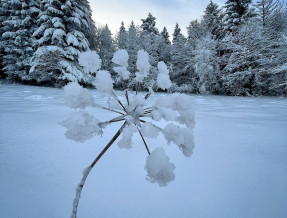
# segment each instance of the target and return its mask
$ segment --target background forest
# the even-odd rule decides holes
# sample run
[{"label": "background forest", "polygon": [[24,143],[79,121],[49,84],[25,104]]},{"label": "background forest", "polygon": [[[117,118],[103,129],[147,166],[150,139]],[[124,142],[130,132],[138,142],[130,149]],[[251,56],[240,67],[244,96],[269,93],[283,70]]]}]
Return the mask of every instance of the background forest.
[{"label": "background forest", "polygon": [[[133,22],[126,26],[122,23],[117,34],[113,37],[108,26],[96,26],[91,17],[89,0],[0,0],[0,46],[1,56],[0,77],[8,81],[47,86],[61,87],[71,81],[76,81],[84,85],[91,85],[97,73],[91,73],[79,65],[78,58],[80,53],[91,49],[98,53],[102,61],[102,69],[110,71],[116,82],[113,87],[121,89],[128,87],[133,88],[136,69],[137,50],[144,49],[150,54],[151,71],[144,84],[143,89],[151,86],[158,73],[156,65],[159,61],[165,61],[170,71],[172,86],[169,91],[175,91],[206,94],[235,95],[251,96],[262,95],[287,95],[287,7],[282,1],[274,0],[260,0],[254,5],[251,0],[227,0],[223,8],[210,1],[200,19],[191,21],[187,28],[188,32],[187,36],[182,35],[180,26],[176,23],[173,34],[168,33],[166,28],[160,31],[156,28],[156,18],[151,14],[144,18],[140,26],[135,26]],[[119,49],[126,49],[129,55],[129,70],[132,74],[130,79],[121,82],[113,70],[112,59],[114,52]]]}]

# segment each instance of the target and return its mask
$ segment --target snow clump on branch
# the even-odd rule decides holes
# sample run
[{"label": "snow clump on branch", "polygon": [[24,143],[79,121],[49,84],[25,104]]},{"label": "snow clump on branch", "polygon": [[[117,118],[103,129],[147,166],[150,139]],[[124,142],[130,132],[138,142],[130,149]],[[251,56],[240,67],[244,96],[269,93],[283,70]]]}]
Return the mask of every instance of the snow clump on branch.
[{"label": "snow clump on branch", "polygon": [[168,186],[166,185],[175,179],[175,175],[173,171],[175,170],[175,165],[169,162],[169,158],[166,154],[163,148],[156,148],[147,158],[145,168],[147,172],[147,177],[146,179],[152,183],[158,183],[160,187],[164,186]]},{"label": "snow clump on branch", "polygon": [[101,64],[102,62],[98,54],[94,51],[87,51],[79,54],[79,59],[78,59],[81,66],[85,67],[87,69],[91,72],[94,73],[98,71],[101,67]]},{"label": "snow clump on branch", "polygon": [[158,63],[158,67],[159,73],[157,79],[157,83],[160,88],[164,90],[170,88],[172,84],[169,76],[169,69],[168,71],[166,64],[164,62],[160,62]]},{"label": "snow clump on branch", "polygon": [[122,79],[127,80],[129,78],[130,74],[131,73],[127,70],[128,64],[128,62],[129,56],[126,50],[121,49],[116,52],[115,53],[113,57],[112,61],[114,64],[121,65],[118,67],[114,67],[113,70],[120,75]]}]

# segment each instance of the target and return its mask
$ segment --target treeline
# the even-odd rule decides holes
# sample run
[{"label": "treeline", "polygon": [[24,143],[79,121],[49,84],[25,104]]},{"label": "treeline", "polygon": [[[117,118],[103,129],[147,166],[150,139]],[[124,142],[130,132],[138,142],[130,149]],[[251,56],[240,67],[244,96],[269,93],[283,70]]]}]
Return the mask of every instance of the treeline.
[{"label": "treeline", "polygon": [[78,60],[78,54],[89,49],[96,50],[96,28],[94,22],[91,18],[91,10],[88,0],[0,0],[0,39],[1,61],[1,76],[11,81],[18,81],[26,83],[31,83],[43,85],[62,86],[69,81],[78,81],[88,85],[94,77],[80,67]]},{"label": "treeline", "polygon": [[[113,38],[108,26],[96,28],[91,18],[91,12],[88,1],[66,0],[23,1],[19,0],[9,1],[1,0],[0,34],[1,38],[1,60],[3,67],[2,76],[14,81],[34,82],[38,84],[49,84],[55,86],[61,86],[69,81],[77,81],[83,84],[90,84],[94,76],[79,66],[77,57],[79,53],[88,49],[96,50],[102,60],[102,69],[111,71],[116,80],[115,88],[135,87],[134,80],[136,69],[137,50],[144,49],[150,54],[151,71],[143,88],[154,86],[153,82],[158,73],[156,63],[163,60],[168,66],[173,84],[170,91],[178,91],[194,93],[232,95],[287,95],[287,6],[278,0],[260,0],[253,6],[250,0],[228,0],[223,8],[211,1],[207,6],[201,19],[191,21],[187,28],[188,32],[186,38],[181,32],[179,25],[177,23],[171,37],[166,28],[160,31],[156,28],[156,18],[149,14],[140,26],[135,26],[133,22],[126,28],[123,22],[116,36]],[[113,71],[113,65],[111,61],[114,52],[119,49],[126,49],[129,54],[129,69],[132,77],[126,81],[120,81]],[[22,11],[17,13],[15,7],[25,11],[24,2],[26,2],[29,21]],[[21,2],[22,6],[14,6],[15,2]],[[21,28],[17,27],[17,18],[21,24]],[[19,31],[22,27],[23,31]]]}]

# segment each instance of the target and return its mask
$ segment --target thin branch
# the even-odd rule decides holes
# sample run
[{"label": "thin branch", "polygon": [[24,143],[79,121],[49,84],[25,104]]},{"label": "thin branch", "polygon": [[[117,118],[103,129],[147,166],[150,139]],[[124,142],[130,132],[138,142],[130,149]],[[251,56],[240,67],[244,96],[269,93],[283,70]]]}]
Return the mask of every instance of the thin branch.
[{"label": "thin branch", "polygon": [[146,94],[148,95],[145,96],[145,100],[146,100],[150,97],[152,93],[150,92]]},{"label": "thin branch", "polygon": [[103,127],[103,125],[110,124],[116,122],[122,121],[126,119],[124,117],[126,116],[120,116],[118,117],[117,117],[111,120],[103,122],[100,122],[98,125],[101,127]]},{"label": "thin branch", "polygon": [[130,105],[129,100],[128,91],[127,90],[123,91],[125,92],[125,96],[127,101],[128,107]]},{"label": "thin branch", "polygon": [[113,97],[116,99],[119,104],[123,109],[126,113],[127,113],[126,109],[115,93],[113,91],[111,92]]},{"label": "thin branch", "polygon": [[138,129],[139,133],[143,141],[147,151],[150,156],[150,152],[146,142],[139,128]]},{"label": "thin branch", "polygon": [[148,110],[152,110],[154,108],[152,107],[147,107],[149,108],[145,108],[144,111]]},{"label": "thin branch", "polygon": [[99,107],[98,108],[106,110],[117,113],[122,115],[126,115],[124,113],[111,109],[97,104],[95,103],[91,106],[95,107]]},{"label": "thin branch", "polygon": [[77,218],[77,211],[82,190],[85,184],[87,178],[92,169],[95,165],[100,159],[103,155],[116,140],[120,135],[122,131],[126,124],[126,121],[121,127],[110,141],[96,158],[89,167],[84,170],[82,179],[76,190],[76,194],[75,198],[73,202],[73,209],[71,218]]},{"label": "thin branch", "polygon": [[[160,131],[163,131],[163,129],[159,127],[154,124],[150,123],[151,125]],[[141,119],[140,118],[140,122],[145,123],[146,123],[146,121]]]}]

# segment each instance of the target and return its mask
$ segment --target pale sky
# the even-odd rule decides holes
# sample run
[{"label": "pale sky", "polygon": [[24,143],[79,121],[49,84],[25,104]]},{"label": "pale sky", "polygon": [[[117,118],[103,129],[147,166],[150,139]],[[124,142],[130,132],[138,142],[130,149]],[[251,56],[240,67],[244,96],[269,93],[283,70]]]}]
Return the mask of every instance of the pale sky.
[{"label": "pale sky", "polygon": [[[166,26],[171,37],[173,32],[176,22],[178,22],[183,34],[186,35],[186,28],[192,20],[200,18],[202,16],[205,9],[210,0],[89,0],[91,7],[93,11],[93,18],[97,25],[103,25],[107,24],[114,35],[119,29],[122,21],[124,21],[127,30],[132,20],[133,20],[136,25],[140,25],[142,23],[141,20],[146,18],[149,12],[156,18],[156,26],[159,30],[161,32],[164,26]],[[224,4],[225,0],[212,0],[220,6],[221,8]]]}]

